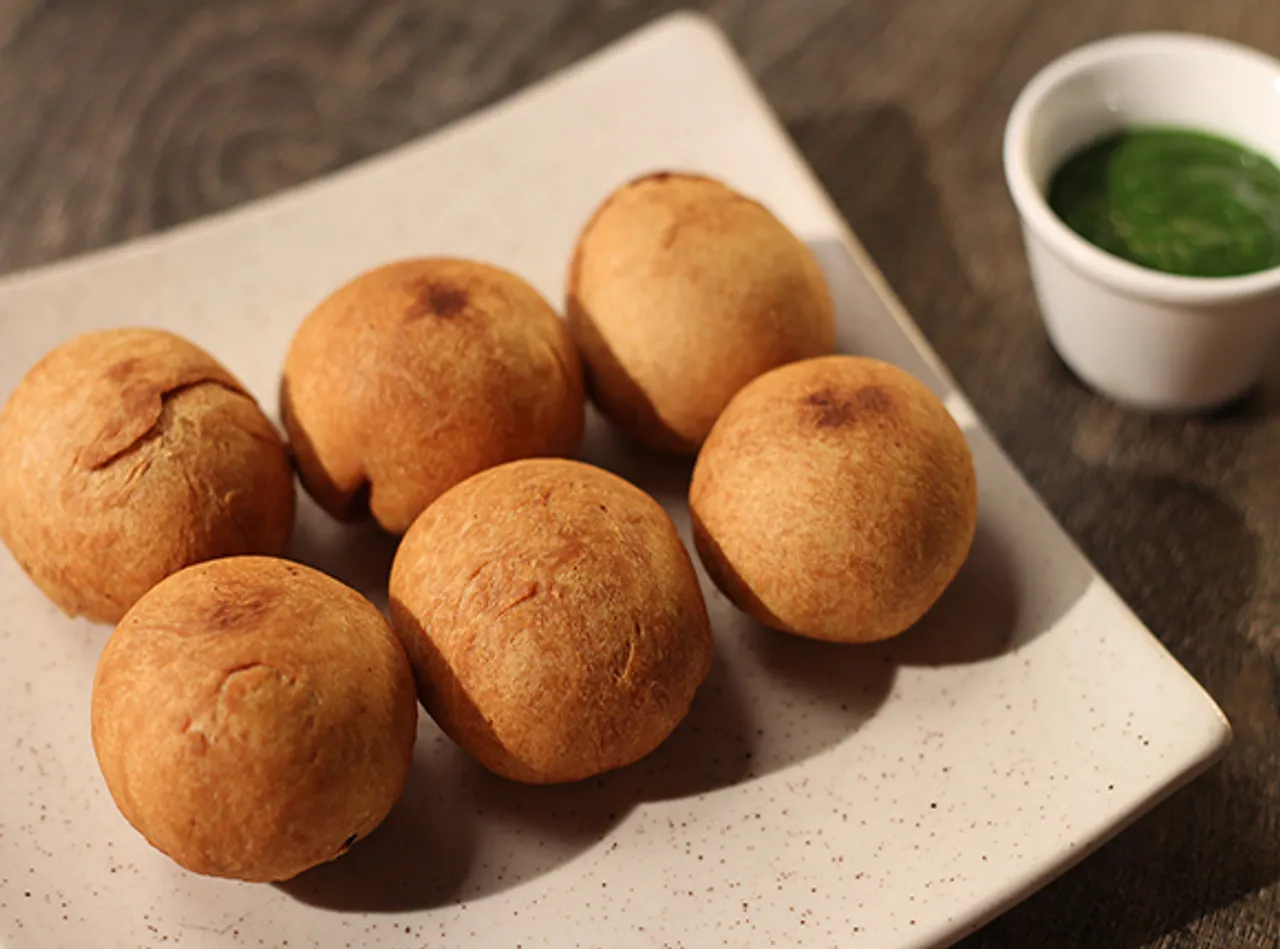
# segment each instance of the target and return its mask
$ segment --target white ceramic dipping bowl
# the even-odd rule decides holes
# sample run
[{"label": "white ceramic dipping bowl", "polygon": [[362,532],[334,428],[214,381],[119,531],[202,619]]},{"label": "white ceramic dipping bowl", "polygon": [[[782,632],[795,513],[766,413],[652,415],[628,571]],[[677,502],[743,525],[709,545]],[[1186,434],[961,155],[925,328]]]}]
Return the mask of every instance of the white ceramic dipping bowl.
[{"label": "white ceramic dipping bowl", "polygon": [[1116,37],[1079,48],[1046,66],[1020,93],[1006,125],[1003,154],[1007,184],[1020,216],[1033,283],[1050,340],[1063,359],[1085,382],[1120,403],[1148,410],[1196,410],[1217,406],[1245,392],[1261,377],[1270,349],[1280,334],[1280,267],[1238,277],[1208,278],[1169,275],[1138,266],[1100,250],[1073,232],[1050,210],[1045,197],[1050,178],[1064,160],[1095,139],[1131,126],[1181,126],[1216,134],[1257,151],[1280,165],[1280,61],[1234,43],[1190,34],[1144,33]]}]

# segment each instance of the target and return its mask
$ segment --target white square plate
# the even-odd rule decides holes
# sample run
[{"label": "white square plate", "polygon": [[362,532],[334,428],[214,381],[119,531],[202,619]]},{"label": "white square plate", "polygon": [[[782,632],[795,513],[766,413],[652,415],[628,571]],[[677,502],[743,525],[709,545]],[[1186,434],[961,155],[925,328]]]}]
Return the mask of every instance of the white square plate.
[{"label": "white square plate", "polygon": [[[268,946],[707,946],[938,947],[957,939],[1062,871],[1219,756],[1231,736],[1222,714],[1089,566],[979,424],[786,137],[720,35],[706,21],[683,14],[660,22],[601,54],[473,118],[341,174],[215,219],[0,283],[0,396],[48,349],[78,332],[122,324],[165,325],[209,348],[271,408],[284,351],[299,320],[331,289],[366,268],[399,256],[470,255],[519,271],[556,302],[575,233],[601,197],[630,176],[664,166],[705,171],[764,201],[818,252],[839,303],[841,349],[886,357],[921,376],[943,397],[968,434],[978,466],[982,511],[976,546],[962,574],[932,614],[893,644],[836,648],[758,629],[705,583],[719,659],[686,724],[653,756],[627,770],[569,788],[524,788],[482,773],[423,718],[411,787],[384,827],[342,859],[283,886],[246,885],[190,876],[147,847],[114,810],[94,763],[87,728],[90,678],[107,629],[61,617],[5,554],[0,559],[0,941],[5,947]],[[303,501],[293,555],[336,573],[380,601],[393,544],[370,529],[341,529]],[[654,461],[626,448],[593,416],[582,455],[633,478],[663,501],[687,537],[686,464]]]}]

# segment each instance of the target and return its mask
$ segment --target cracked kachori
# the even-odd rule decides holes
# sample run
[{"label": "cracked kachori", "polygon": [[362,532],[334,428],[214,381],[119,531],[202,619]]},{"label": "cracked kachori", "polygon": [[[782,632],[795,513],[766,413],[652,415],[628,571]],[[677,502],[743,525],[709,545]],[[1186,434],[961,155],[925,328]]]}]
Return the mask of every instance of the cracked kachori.
[{"label": "cracked kachori", "polygon": [[238,380],[210,355],[182,337],[157,329],[129,328],[86,333],[56,347],[27,372],[0,411],[0,536],[24,570],[51,600],[66,613],[113,624],[152,586],[184,566],[217,557],[246,553],[280,554],[289,542],[294,516],[294,479],[283,443],[272,424]]}]

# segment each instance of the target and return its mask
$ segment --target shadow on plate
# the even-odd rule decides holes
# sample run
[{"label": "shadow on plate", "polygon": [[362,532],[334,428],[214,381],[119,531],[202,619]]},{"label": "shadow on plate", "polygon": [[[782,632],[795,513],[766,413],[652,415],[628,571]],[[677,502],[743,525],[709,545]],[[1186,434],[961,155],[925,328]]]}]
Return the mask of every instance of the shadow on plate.
[{"label": "shadow on plate", "polygon": [[955,581],[922,620],[896,640],[885,644],[897,661],[910,666],[935,666],[982,661],[1025,645],[1052,628],[1075,606],[1093,582],[1094,572],[1065,533],[984,430],[967,431],[979,482],[979,520],[971,552]]},{"label": "shadow on plate", "polygon": [[580,460],[603,468],[639,486],[657,500],[674,517],[678,509],[686,506],[689,484],[695,460],[691,457],[653,452],[628,439],[592,406],[588,406],[583,442],[577,456]]},{"label": "shadow on plate", "polygon": [[1024,629],[1025,609],[1021,603],[1017,583],[1017,567],[1011,558],[1008,543],[985,522],[980,521],[969,556],[956,578],[926,615],[899,637],[880,646],[895,664],[919,666],[942,666],[973,663],[993,658],[1005,652],[1018,642],[1044,631]]},{"label": "shadow on plate", "polygon": [[751,776],[756,778],[789,768],[850,740],[876,713],[891,693],[897,669],[890,656],[875,650],[802,638],[769,629],[738,613],[741,618],[732,631],[744,679],[752,684],[752,706],[758,725]]},{"label": "shadow on plate", "polygon": [[739,782],[750,775],[757,733],[738,683],[718,656],[686,719],[653,754],[626,768],[570,785],[528,786],[495,777],[470,759],[423,715],[414,765],[406,792],[382,826],[343,857],[279,886],[301,902],[337,910],[392,912],[428,908],[499,892],[554,869],[605,838],[612,828],[642,802],[698,796]]},{"label": "shadow on plate", "polygon": [[458,819],[456,794],[442,789],[441,782],[449,779],[439,766],[446,741],[424,714],[421,718],[415,756],[404,794],[383,823],[342,857],[276,886],[282,891],[303,903],[343,911],[391,913],[439,906],[451,902],[469,871],[474,847],[474,822]]},{"label": "shadow on plate", "polygon": [[[626,768],[570,785],[528,787],[489,774],[449,741],[423,716],[417,753],[407,792],[382,826],[343,857],[279,886],[281,890],[301,902],[340,911],[390,913],[469,901],[502,891],[552,871],[602,842],[635,808],[649,802],[697,797],[785,768],[847,739],[874,714],[892,685],[893,667],[885,660],[825,643],[811,642],[765,630],[742,616],[737,629],[718,629],[722,647],[685,720],[656,752]],[[724,645],[725,634],[742,637],[738,644]]]},{"label": "shadow on plate", "polygon": [[388,607],[388,584],[392,562],[399,543],[399,538],[388,534],[370,519],[353,525],[340,523],[318,507],[299,485],[297,517],[288,556],[332,576],[362,593],[385,613]]}]

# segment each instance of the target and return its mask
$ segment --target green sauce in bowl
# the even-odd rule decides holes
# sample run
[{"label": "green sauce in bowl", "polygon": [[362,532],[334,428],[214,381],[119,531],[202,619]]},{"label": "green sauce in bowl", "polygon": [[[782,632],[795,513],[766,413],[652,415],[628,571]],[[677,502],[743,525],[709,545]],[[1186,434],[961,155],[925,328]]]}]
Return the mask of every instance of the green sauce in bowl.
[{"label": "green sauce in bowl", "polygon": [[1053,173],[1048,192],[1049,207],[1075,232],[1098,247],[1131,262],[1169,274],[1203,277],[1226,277],[1252,273],[1280,266],[1280,169],[1266,157],[1227,140],[1196,131],[1173,128],[1133,128],[1092,143],[1069,158]]}]

